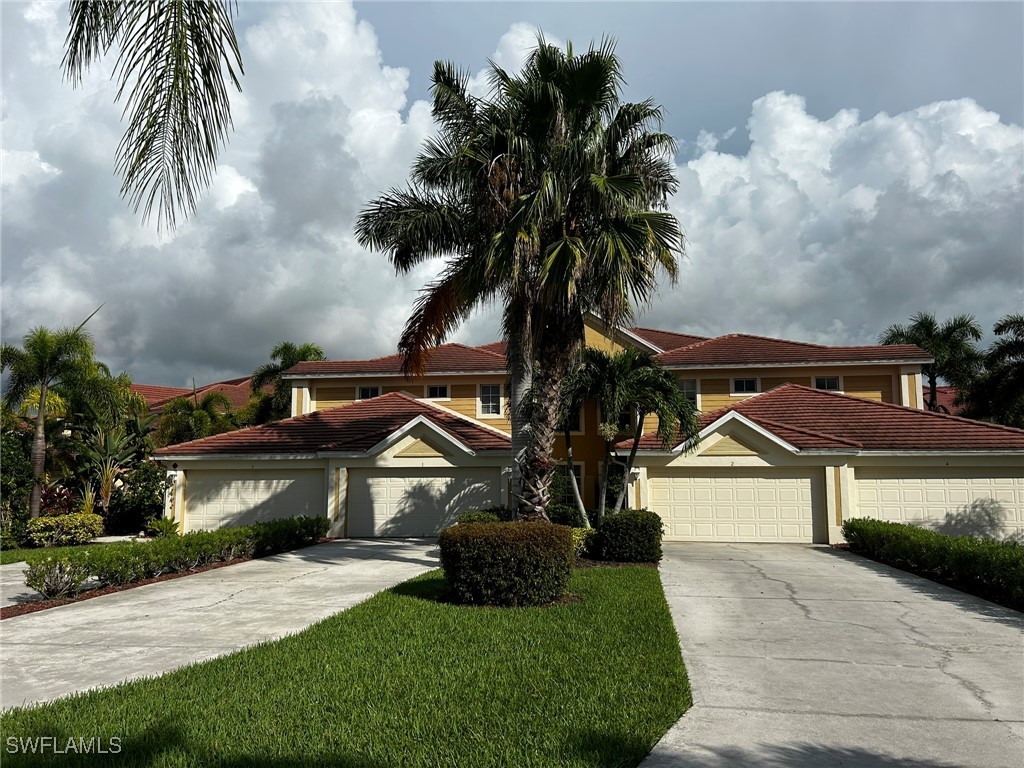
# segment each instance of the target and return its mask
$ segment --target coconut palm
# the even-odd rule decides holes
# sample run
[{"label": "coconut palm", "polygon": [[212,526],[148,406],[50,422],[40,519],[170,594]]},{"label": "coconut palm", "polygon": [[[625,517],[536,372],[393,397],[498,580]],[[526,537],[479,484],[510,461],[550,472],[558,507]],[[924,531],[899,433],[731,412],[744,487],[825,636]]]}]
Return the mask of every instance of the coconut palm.
[{"label": "coconut palm", "polygon": [[966,314],[957,315],[942,323],[938,322],[933,314],[920,312],[914,315],[908,325],[892,324],[879,337],[879,343],[884,345],[903,344],[914,344],[932,355],[934,362],[923,367],[922,371],[928,383],[927,409],[933,411],[941,410],[937,400],[938,377],[955,386],[961,386],[976,376],[982,362],[982,355],[974,344],[982,338],[982,330],[974,316]]},{"label": "coconut palm", "polygon": [[118,58],[112,74],[118,81],[117,101],[126,96],[125,112],[129,117],[127,130],[116,152],[116,170],[122,178],[121,194],[148,217],[156,206],[159,224],[174,227],[177,214],[194,212],[199,192],[209,184],[218,156],[232,125],[227,83],[240,91],[239,77],[244,71],[233,27],[235,4],[232,0],[153,0],[145,3],[126,0],[72,0],[63,66],[66,77],[78,86],[87,67],[114,49]]},{"label": "coconut palm", "polygon": [[161,414],[159,433],[163,444],[174,444],[202,438],[231,430],[235,427],[231,411],[231,402],[223,392],[211,391],[204,394],[200,399],[196,393],[191,396],[174,398],[166,404]]},{"label": "coconut palm", "polygon": [[[612,508],[615,513],[623,508],[627,495],[629,474],[633,468],[646,417],[654,413],[658,422],[657,433],[666,448],[676,441],[694,441],[698,434],[697,414],[675,377],[658,363],[649,352],[626,348],[614,354],[588,347],[582,353],[580,365],[567,377],[562,393],[562,414],[567,415],[589,400],[596,399],[601,415],[599,431],[604,440],[604,457],[597,503],[596,517],[599,522],[605,514],[612,463],[619,463],[623,470],[623,482]],[[624,464],[614,456],[614,446],[624,433],[632,438],[631,450]],[[566,434],[567,454],[571,449],[571,436]]]},{"label": "coconut palm", "polygon": [[[301,362],[310,361],[321,361],[326,359],[323,349],[318,345],[311,343],[305,343],[298,345],[288,341],[277,343],[271,352],[271,362],[260,366],[254,371],[251,380],[251,388],[253,397],[261,401],[252,404],[253,423],[260,424],[285,418],[290,414],[291,402],[291,389],[289,383],[281,377],[285,371]],[[269,385],[273,385],[273,392],[268,397],[263,390]],[[262,402],[263,398],[268,398],[270,403]]]},{"label": "coconut palm", "polygon": [[94,345],[91,337],[84,327],[90,317],[78,327],[67,327],[54,331],[41,327],[34,328],[24,336],[21,348],[5,343],[0,354],[0,366],[8,375],[4,393],[5,408],[14,409],[36,390],[34,437],[31,452],[33,483],[30,499],[30,518],[39,516],[46,457],[46,421],[48,413],[48,396],[51,390],[84,379],[93,366]]},{"label": "coconut palm", "polygon": [[988,419],[1005,425],[1024,428],[1024,314],[1009,314],[1000,319],[992,328],[997,337],[985,354],[984,371],[965,387],[958,391],[957,404],[963,407],[961,413],[965,416]]},{"label": "coconut palm", "polygon": [[356,234],[363,245],[385,251],[398,271],[405,274],[426,261],[440,257],[447,261],[440,278],[424,289],[399,343],[407,372],[420,373],[431,348],[444,341],[473,310],[495,299],[503,304],[503,335],[508,345],[513,453],[513,488],[521,517],[543,517],[554,463],[551,455],[558,425],[560,388],[583,344],[585,317],[596,310],[612,328],[629,319],[634,304],[651,298],[659,269],[674,278],[683,242],[677,220],[663,209],[676,186],[673,169],[674,140],[660,130],[663,112],[651,101],[634,104],[621,102],[621,63],[610,40],[579,55],[570,46],[564,52],[540,39],[517,76],[490,63],[491,95],[481,99],[468,93],[468,75],[448,63],[436,62],[432,86],[433,114],[439,125],[439,135],[427,142],[414,165],[409,187],[389,190],[361,213]]}]

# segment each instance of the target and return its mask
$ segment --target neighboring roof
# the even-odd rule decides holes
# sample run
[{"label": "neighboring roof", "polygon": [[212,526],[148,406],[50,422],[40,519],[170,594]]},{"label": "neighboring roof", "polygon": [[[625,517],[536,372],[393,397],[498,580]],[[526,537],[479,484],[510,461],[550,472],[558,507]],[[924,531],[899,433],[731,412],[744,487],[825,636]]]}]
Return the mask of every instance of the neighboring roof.
[{"label": "neighboring roof", "polygon": [[481,345],[475,348],[505,356],[507,351],[507,343],[504,341],[497,341]]},{"label": "neighboring roof", "polygon": [[[772,433],[799,450],[872,451],[936,451],[949,452],[1024,451],[1024,430],[853,397],[792,384],[786,384],[728,407],[701,415],[700,426],[703,431],[734,413]],[[663,450],[660,440],[652,433],[641,438],[640,448],[644,450]],[[627,448],[632,441],[622,441],[617,447]]]},{"label": "neighboring roof", "polygon": [[662,330],[639,327],[633,327],[628,329],[635,335],[664,351],[670,351],[682,347],[691,345],[698,342],[707,340],[707,337]]},{"label": "neighboring roof", "polygon": [[[504,372],[506,365],[505,357],[501,354],[478,347],[471,347],[455,343],[449,343],[437,347],[429,353],[424,373]],[[402,355],[396,354],[368,360],[326,361],[313,361],[300,363],[284,372],[284,378],[299,378],[340,375],[402,375]]]},{"label": "neighboring roof", "polygon": [[[951,386],[938,386],[936,389],[936,396],[937,404],[941,409],[944,408],[946,412],[953,415],[957,415],[961,409],[954,402],[958,394],[956,388]],[[925,390],[925,396],[927,399],[927,387]]]},{"label": "neighboring roof", "polygon": [[372,448],[416,418],[422,417],[451,437],[473,451],[511,450],[510,438],[498,431],[473,422],[450,411],[436,407],[402,393],[390,393],[379,397],[358,401],[350,405],[320,411],[259,426],[239,430],[162,448],[153,453],[158,457],[188,456],[314,454],[321,452],[364,452]]},{"label": "neighboring roof", "polygon": [[138,384],[133,383],[129,386],[131,391],[142,396],[148,406],[152,407],[155,404],[164,402],[175,397],[191,394],[192,390],[185,388],[156,385]]},{"label": "neighboring roof", "polygon": [[915,345],[828,346],[743,334],[729,334],[701,341],[658,355],[657,359],[667,367],[691,367],[765,365],[781,365],[815,363],[894,362],[923,363],[931,362],[932,356]]}]

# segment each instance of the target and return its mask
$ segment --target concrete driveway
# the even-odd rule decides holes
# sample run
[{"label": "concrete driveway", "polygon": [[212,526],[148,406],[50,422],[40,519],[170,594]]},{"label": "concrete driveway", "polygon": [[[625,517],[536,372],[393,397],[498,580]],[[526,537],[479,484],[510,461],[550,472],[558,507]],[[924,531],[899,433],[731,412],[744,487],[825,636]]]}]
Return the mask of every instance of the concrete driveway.
[{"label": "concrete driveway", "polygon": [[329,543],[9,619],[0,622],[0,648],[4,660],[0,672],[0,709],[49,700],[78,691],[160,673],[293,633],[353,605],[390,586],[438,566],[435,542],[408,540],[349,540]]},{"label": "concrete driveway", "polygon": [[990,768],[1024,766],[1024,616],[865,559],[827,548],[792,545],[668,544],[661,571],[693,689],[694,706],[658,744],[644,763],[644,767],[813,766],[932,768],[947,766]]}]

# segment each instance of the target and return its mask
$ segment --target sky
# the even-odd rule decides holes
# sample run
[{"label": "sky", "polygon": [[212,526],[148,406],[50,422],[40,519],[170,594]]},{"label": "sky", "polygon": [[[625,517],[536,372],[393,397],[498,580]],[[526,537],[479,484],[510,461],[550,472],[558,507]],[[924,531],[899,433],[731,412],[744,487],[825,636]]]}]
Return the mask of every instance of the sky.
[{"label": "sky", "polygon": [[[187,386],[248,374],[283,340],[319,343],[333,360],[391,354],[419,289],[439,271],[439,261],[397,277],[384,254],[364,251],[353,238],[354,223],[362,207],[385,189],[404,184],[419,146],[435,131],[427,101],[433,60],[447,58],[473,73],[479,90],[488,58],[514,70],[541,30],[551,42],[582,47],[609,34],[624,62],[627,100],[653,98],[665,107],[666,129],[677,139],[679,191],[669,203],[686,233],[687,250],[676,286],[665,283],[650,305],[639,309],[637,324],[709,335],[739,331],[836,345],[872,343],[886,326],[921,311],[974,314],[988,331],[999,316],[1024,308],[1024,3],[1015,3],[355,3],[242,3],[236,23],[245,69],[242,93],[232,97],[235,130],[197,213],[170,234],[142,221],[120,197],[113,157],[124,128],[111,77],[113,58],[92,69],[78,90],[59,71],[68,8],[52,2],[2,2],[2,199],[0,335],[16,344],[30,327],[75,324],[103,304],[90,323],[99,358],[142,383]],[[452,340],[482,344],[498,336],[495,307],[473,316]]]}]

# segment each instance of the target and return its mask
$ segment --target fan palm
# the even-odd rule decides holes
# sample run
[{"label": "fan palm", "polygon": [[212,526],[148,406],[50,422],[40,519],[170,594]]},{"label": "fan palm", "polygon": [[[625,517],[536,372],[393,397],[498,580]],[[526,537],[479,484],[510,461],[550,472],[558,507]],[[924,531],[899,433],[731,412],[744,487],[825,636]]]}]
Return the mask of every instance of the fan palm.
[{"label": "fan palm", "polygon": [[31,451],[33,484],[30,499],[30,517],[35,518],[39,516],[46,457],[46,422],[48,411],[48,396],[51,390],[81,379],[93,368],[94,345],[91,337],[84,327],[90,316],[81,325],[52,331],[42,327],[33,328],[23,339],[21,348],[5,343],[0,354],[0,367],[9,375],[4,391],[5,408],[15,408],[35,391],[37,399],[33,442]]},{"label": "fan palm", "polygon": [[662,111],[652,102],[622,103],[621,63],[610,40],[581,54],[551,46],[541,38],[517,76],[490,63],[491,94],[482,99],[468,93],[468,75],[448,63],[436,62],[432,86],[433,112],[440,134],[427,142],[414,165],[409,188],[389,190],[361,213],[356,232],[361,244],[384,251],[401,274],[439,256],[447,260],[441,276],[422,291],[400,341],[407,374],[421,372],[430,349],[440,343],[477,308],[495,299],[503,304],[502,327],[508,345],[513,451],[513,489],[523,517],[544,516],[553,467],[552,450],[557,429],[561,384],[583,344],[585,316],[596,310],[613,328],[630,317],[634,303],[647,301],[655,289],[659,268],[674,279],[684,239],[675,218],[663,209],[676,184],[673,172],[674,139],[661,131]]},{"label": "fan palm", "polygon": [[63,63],[65,76],[77,85],[90,65],[115,48],[118,57],[113,73],[118,82],[117,101],[126,96],[125,113],[129,115],[128,127],[117,150],[116,169],[122,179],[122,193],[137,211],[141,206],[147,218],[156,206],[159,224],[173,227],[178,213],[194,213],[199,192],[208,185],[232,124],[227,83],[240,91],[241,58],[233,27],[233,15],[236,5],[232,0],[152,0],[144,3],[125,0],[72,0]]},{"label": "fan palm", "polygon": [[190,397],[177,397],[168,402],[162,411],[159,431],[163,444],[174,444],[202,438],[231,430],[235,426],[231,412],[231,402],[224,393],[216,391],[206,392],[201,399],[195,393]]},{"label": "fan palm", "polygon": [[891,324],[879,337],[879,343],[884,345],[903,344],[914,344],[931,354],[934,359],[933,363],[923,366],[922,371],[928,383],[927,409],[933,411],[940,411],[937,399],[938,377],[942,378],[954,386],[962,386],[976,375],[982,362],[982,355],[974,344],[982,338],[981,328],[974,316],[965,314],[955,316],[942,323],[938,322],[933,314],[921,312],[914,315],[908,325]]},{"label": "fan palm", "polygon": [[285,418],[290,414],[291,402],[291,386],[281,377],[285,371],[301,362],[310,361],[321,361],[326,359],[322,347],[312,343],[305,343],[298,345],[288,341],[277,343],[271,352],[271,362],[260,366],[253,373],[251,380],[251,388],[254,398],[265,397],[264,388],[268,385],[273,385],[273,392],[269,396],[269,404],[259,403],[249,410],[254,414],[254,423],[264,423]]}]

